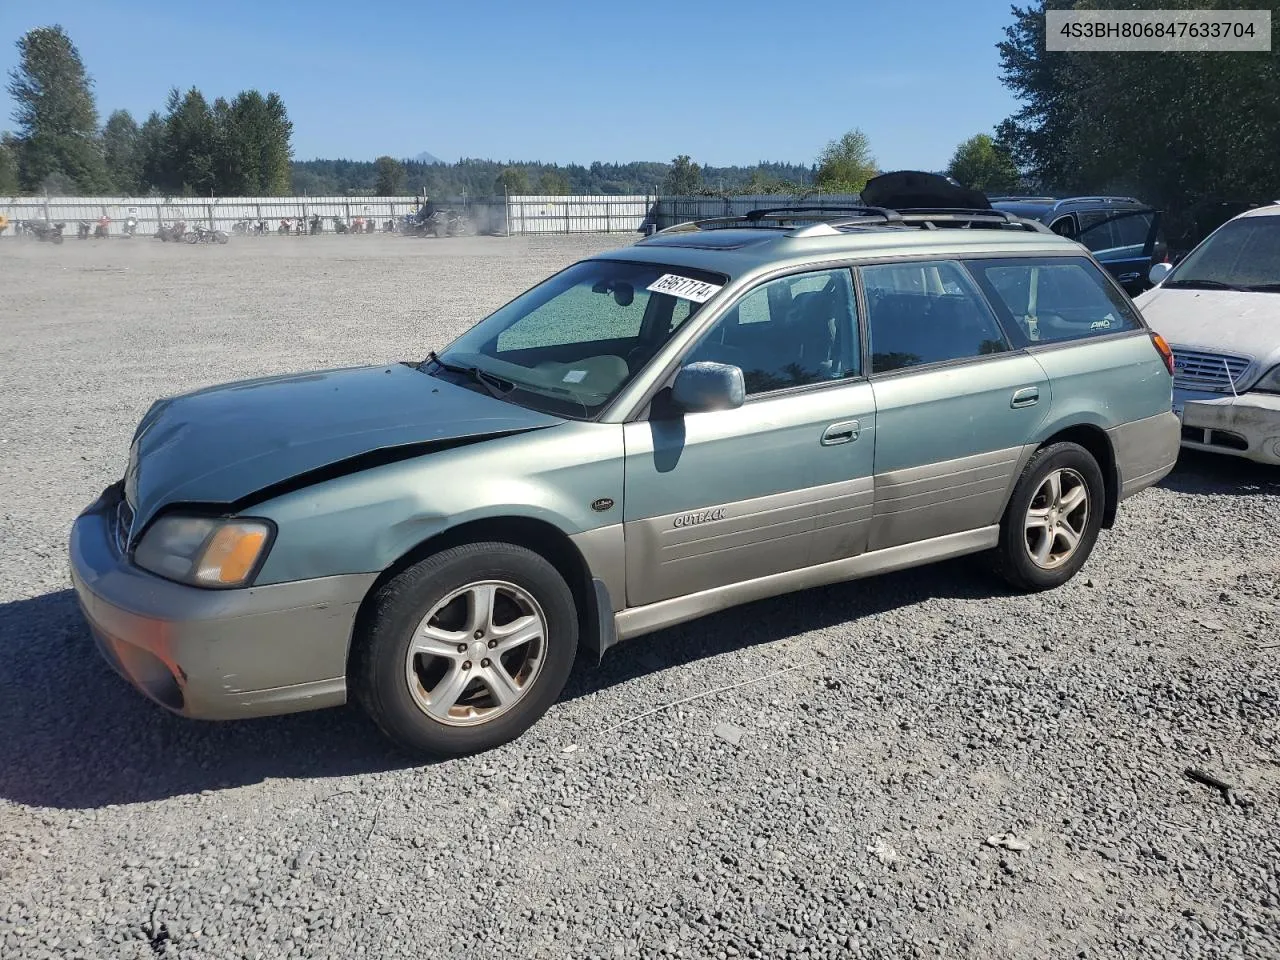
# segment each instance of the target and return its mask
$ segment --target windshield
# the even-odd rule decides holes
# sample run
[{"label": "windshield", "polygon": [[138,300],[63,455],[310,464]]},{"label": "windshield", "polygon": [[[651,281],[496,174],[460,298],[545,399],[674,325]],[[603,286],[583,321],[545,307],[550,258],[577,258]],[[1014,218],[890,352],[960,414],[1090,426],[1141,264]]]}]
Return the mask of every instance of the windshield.
[{"label": "windshield", "polygon": [[1280,291],[1280,216],[1258,216],[1234,220],[1224,225],[1187,256],[1171,273],[1164,283],[1164,287],[1231,288],[1245,290]]},{"label": "windshield", "polygon": [[574,265],[529,290],[470,329],[440,354],[433,374],[457,378],[521,404],[563,416],[591,418],[602,410],[670,338],[728,280],[725,276],[676,266],[608,260],[587,260]]}]

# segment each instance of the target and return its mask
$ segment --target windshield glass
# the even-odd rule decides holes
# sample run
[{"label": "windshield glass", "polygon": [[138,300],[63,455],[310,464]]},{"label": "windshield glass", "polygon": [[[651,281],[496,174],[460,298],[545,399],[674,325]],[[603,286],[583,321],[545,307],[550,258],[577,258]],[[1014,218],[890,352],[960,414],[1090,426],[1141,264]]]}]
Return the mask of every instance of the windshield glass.
[{"label": "windshield glass", "polygon": [[1201,287],[1280,291],[1280,216],[1258,216],[1231,221],[1222,227],[1191,253],[1174,269],[1164,283],[1164,287]]},{"label": "windshield glass", "polygon": [[581,261],[536,286],[477,324],[440,354],[435,373],[454,377],[515,402],[562,416],[589,418],[600,412],[689,318],[728,280],[725,276],[676,266],[608,260]]}]

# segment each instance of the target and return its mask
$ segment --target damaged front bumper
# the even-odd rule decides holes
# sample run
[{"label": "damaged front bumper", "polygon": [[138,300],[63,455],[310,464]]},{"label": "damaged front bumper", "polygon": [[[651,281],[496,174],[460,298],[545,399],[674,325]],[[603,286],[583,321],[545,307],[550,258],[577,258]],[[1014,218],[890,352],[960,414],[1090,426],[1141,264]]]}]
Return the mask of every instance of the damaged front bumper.
[{"label": "damaged front bumper", "polygon": [[122,552],[113,527],[120,494],[118,485],[110,488],[74,521],[69,547],[72,582],[98,648],[107,661],[140,692],[174,713],[201,719],[235,719],[337,706],[346,700],[345,666],[355,615],[375,575],[349,575],[232,590],[210,590],[175,583],[138,568]]},{"label": "damaged front bumper", "polygon": [[1280,394],[1250,392],[1234,395],[1184,390],[1174,390],[1174,410],[1182,420],[1182,443],[1184,447],[1237,456],[1265,464],[1280,465]]}]

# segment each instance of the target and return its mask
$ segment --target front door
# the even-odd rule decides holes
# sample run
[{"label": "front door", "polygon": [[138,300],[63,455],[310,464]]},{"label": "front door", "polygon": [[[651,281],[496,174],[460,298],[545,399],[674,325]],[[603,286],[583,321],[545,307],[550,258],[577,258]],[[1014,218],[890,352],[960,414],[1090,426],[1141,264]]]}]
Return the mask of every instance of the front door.
[{"label": "front door", "polygon": [[860,269],[867,308],[871,379],[877,411],[875,463],[875,510],[868,548],[874,550],[984,527],[997,523],[1027,446],[1050,406],[1050,382],[1035,358],[1013,347],[970,275],[958,261],[929,261],[866,266]]},{"label": "front door", "polygon": [[872,475],[876,422],[872,389],[863,376],[851,274],[846,269],[795,274],[767,282],[743,294],[692,347],[684,362],[713,361],[740,366],[747,386],[747,401],[738,409],[688,414],[661,413],[625,426],[626,465],[624,510],[628,606],[637,606],[860,553],[865,549],[872,510]]}]

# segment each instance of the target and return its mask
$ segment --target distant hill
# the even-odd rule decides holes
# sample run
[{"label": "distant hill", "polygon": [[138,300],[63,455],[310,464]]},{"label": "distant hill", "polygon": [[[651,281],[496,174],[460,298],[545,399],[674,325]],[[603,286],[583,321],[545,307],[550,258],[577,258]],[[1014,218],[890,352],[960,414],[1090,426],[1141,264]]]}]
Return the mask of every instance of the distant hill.
[{"label": "distant hill", "polygon": [[429,164],[436,164],[444,162],[432,154],[424,151],[411,158],[418,163]]}]

